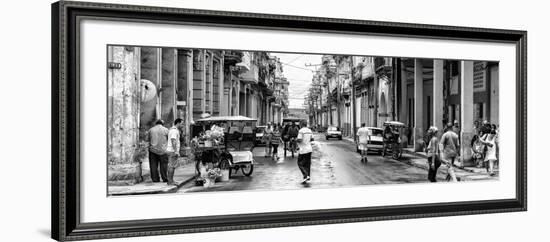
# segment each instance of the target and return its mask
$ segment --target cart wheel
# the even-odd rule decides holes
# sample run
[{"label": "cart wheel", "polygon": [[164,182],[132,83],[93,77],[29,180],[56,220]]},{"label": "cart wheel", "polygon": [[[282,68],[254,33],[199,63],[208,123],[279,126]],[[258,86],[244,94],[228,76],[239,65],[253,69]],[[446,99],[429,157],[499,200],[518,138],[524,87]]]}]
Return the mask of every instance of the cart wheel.
[{"label": "cart wheel", "polygon": [[392,158],[396,160],[398,160],[400,157],[400,151],[397,150],[392,153]]},{"label": "cart wheel", "polygon": [[253,166],[255,165],[251,164],[247,164],[247,165],[241,167],[241,169],[242,173],[246,176],[250,176],[251,175],[253,171]]},{"label": "cart wheel", "polygon": [[229,170],[229,178],[231,178],[231,171],[232,171],[231,167],[230,162],[227,157],[222,157],[218,165],[218,169],[219,168],[222,170]]}]

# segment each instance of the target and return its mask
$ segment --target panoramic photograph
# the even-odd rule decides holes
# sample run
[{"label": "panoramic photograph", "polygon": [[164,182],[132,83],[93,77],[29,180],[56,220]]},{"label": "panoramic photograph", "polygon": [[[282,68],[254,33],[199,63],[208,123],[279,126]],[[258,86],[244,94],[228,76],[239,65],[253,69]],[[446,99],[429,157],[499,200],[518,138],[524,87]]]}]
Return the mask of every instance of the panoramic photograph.
[{"label": "panoramic photograph", "polygon": [[105,124],[107,128],[107,196],[120,196],[152,194],[332,188],[383,184],[485,182],[499,180],[499,62],[479,60],[425,59],[406,57],[362,56],[315,53],[292,53],[261,51],[110,45],[106,47],[107,63],[107,115]]}]

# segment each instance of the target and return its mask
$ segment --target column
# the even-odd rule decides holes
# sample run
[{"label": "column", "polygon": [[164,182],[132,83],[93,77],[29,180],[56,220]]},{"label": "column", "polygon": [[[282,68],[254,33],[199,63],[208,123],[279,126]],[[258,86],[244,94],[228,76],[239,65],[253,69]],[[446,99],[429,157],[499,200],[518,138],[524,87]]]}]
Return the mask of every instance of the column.
[{"label": "column", "polygon": [[415,59],[414,62],[414,137],[414,148],[416,152],[422,148],[421,144],[418,144],[417,141],[422,139],[424,130],[423,123],[423,70],[422,59]]},{"label": "column", "polygon": [[187,103],[186,101],[187,109],[187,123],[190,124],[193,120],[193,58],[193,51],[188,49],[187,54],[187,81],[188,85],[187,92]]},{"label": "column", "polygon": [[135,156],[147,150],[146,146],[140,146],[140,113],[142,98],[142,90],[143,88],[139,79],[140,71],[140,47],[108,46],[108,62],[120,64],[120,68],[112,67],[107,69],[108,94],[107,125],[108,179],[109,185],[122,184],[132,184],[140,182],[142,178],[141,161],[136,160]]},{"label": "column", "polygon": [[208,70],[209,70],[208,76],[209,80],[209,88],[208,86],[209,94],[209,106],[208,104],[209,110],[206,111],[212,115],[214,114],[214,81],[215,81],[213,77],[214,67],[214,58],[215,54],[212,52],[210,52],[209,56],[210,56],[208,64],[209,66]]},{"label": "column", "polygon": [[219,103],[218,102],[219,107],[219,111],[220,115],[225,116],[226,116],[228,112],[227,111],[228,106],[226,105],[229,103],[224,100],[225,85],[224,87],[224,54],[222,53],[219,63],[219,69],[218,67],[219,72],[218,77],[219,75],[218,91],[218,95],[219,95],[218,99]]},{"label": "column", "polygon": [[471,151],[469,143],[473,136],[473,61],[460,61],[461,79],[461,118],[460,120],[461,124],[460,128],[462,163],[463,161],[463,165],[470,165],[471,161]]},{"label": "column", "polygon": [[400,98],[401,102],[399,116],[400,121],[408,125],[410,125],[411,124],[407,124],[407,114],[408,110],[407,99],[407,79],[406,70],[405,59],[402,59],[401,64],[400,72],[401,78],[401,89]]},{"label": "column", "polygon": [[165,121],[165,123],[170,124],[175,120],[176,116],[176,94],[177,68],[177,49],[173,48],[162,48],[161,53],[162,72],[161,79],[161,84],[162,88],[160,93],[161,103],[161,119]]},{"label": "column", "polygon": [[205,78],[204,73],[205,75],[204,67],[205,69],[204,52],[201,50],[193,50],[192,57],[193,82],[190,86],[192,91],[192,102],[189,107],[192,111],[192,116],[194,120],[198,119],[202,113],[205,107],[205,100],[204,96],[205,90],[205,84],[204,82]]},{"label": "column", "polygon": [[433,123],[441,133],[443,129],[443,116],[444,110],[443,89],[443,85],[444,79],[443,81],[444,61],[442,60],[434,60],[433,63]]}]

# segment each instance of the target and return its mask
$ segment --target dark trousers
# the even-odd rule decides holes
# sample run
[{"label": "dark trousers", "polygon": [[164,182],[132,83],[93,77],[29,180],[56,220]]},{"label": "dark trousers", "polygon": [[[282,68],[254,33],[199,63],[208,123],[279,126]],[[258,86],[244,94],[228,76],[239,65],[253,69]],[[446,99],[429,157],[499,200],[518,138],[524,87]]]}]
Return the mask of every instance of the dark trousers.
[{"label": "dark trousers", "polygon": [[278,151],[278,148],[279,144],[272,144],[273,149],[272,152],[273,155],[277,155]]},{"label": "dark trousers", "polygon": [[431,165],[430,165],[428,173],[428,180],[431,182],[436,182],[437,171],[440,166],[441,166],[441,162],[440,159],[436,159],[435,157],[428,157],[428,164],[433,164],[431,163],[435,161],[435,162],[433,166],[433,169]]},{"label": "dark trousers", "polygon": [[161,176],[163,182],[167,182],[168,181],[167,176],[167,168],[168,162],[167,155],[161,155],[151,152],[149,152],[149,161],[151,178],[153,182],[160,182],[159,175],[159,166],[160,168],[160,178]]},{"label": "dark trousers", "polygon": [[298,165],[298,166],[303,176],[303,178],[310,176],[311,160],[311,151],[310,153],[300,154],[299,153],[297,161]]}]

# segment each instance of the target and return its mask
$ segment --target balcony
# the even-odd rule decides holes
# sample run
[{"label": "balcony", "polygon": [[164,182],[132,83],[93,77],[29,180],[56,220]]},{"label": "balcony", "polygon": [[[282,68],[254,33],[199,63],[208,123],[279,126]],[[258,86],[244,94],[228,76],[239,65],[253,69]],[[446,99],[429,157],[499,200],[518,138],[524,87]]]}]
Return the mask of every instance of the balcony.
[{"label": "balcony", "polygon": [[246,71],[243,72],[240,76],[242,82],[253,83],[258,83],[259,77],[259,70],[257,66],[253,64],[249,66],[250,69]]},{"label": "balcony", "polygon": [[392,65],[392,58],[386,58],[378,57],[374,59],[375,70],[378,71],[382,69],[391,69]]},{"label": "balcony", "polygon": [[228,66],[235,65],[238,63],[240,63],[242,60],[242,54],[241,52],[233,51],[225,51],[224,58],[224,65]]}]

